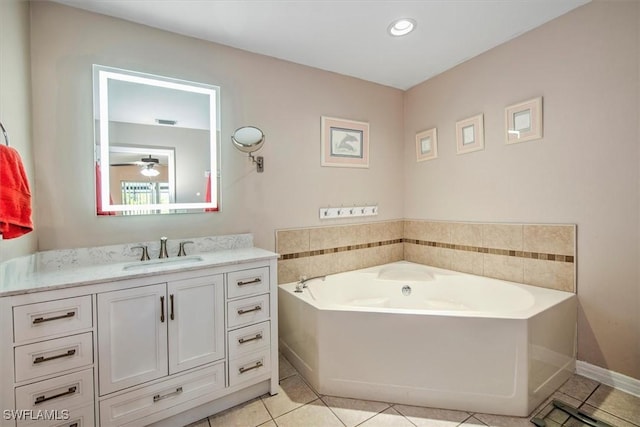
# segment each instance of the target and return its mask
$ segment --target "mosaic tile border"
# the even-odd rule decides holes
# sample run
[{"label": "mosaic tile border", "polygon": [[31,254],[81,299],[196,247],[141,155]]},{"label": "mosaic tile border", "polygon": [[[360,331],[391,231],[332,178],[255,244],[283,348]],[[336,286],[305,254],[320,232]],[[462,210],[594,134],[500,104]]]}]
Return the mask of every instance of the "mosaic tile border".
[{"label": "mosaic tile border", "polygon": [[535,259],[561,262],[574,263],[575,256],[534,252],[510,250],[473,246],[436,242],[405,238],[402,242],[412,244],[442,248],[464,251],[471,252],[484,253],[507,256],[521,258]]},{"label": "mosaic tile border", "polygon": [[510,250],[473,246],[446,243],[404,238],[402,239],[397,239],[366,243],[362,244],[337,247],[311,251],[306,251],[281,255],[280,260],[286,260],[302,258],[355,250],[396,244],[405,243],[463,251],[470,252],[483,253],[507,256],[519,258],[535,259],[562,262],[571,263],[575,263],[575,257],[568,255],[554,254],[534,252]]},{"label": "mosaic tile border", "polygon": [[285,260],[309,257],[348,251],[362,249],[391,245],[395,244],[404,243],[405,239],[394,239],[392,240],[388,240],[366,243],[355,245],[350,245],[319,250],[309,251],[287,254],[283,254],[280,256],[280,260]]}]

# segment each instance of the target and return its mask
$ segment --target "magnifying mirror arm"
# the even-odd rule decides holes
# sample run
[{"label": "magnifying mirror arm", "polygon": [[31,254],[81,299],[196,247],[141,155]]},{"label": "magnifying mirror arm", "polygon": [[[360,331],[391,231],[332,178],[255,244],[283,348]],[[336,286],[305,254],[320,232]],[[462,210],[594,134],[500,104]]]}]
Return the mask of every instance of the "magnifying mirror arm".
[{"label": "magnifying mirror arm", "polygon": [[264,158],[261,156],[253,156],[252,153],[260,149],[264,143],[265,139],[264,133],[258,128],[254,126],[244,126],[235,130],[231,136],[232,144],[240,151],[247,153],[252,162],[256,164],[257,170],[260,173],[264,171]]},{"label": "magnifying mirror arm", "polygon": [[257,172],[261,173],[262,172],[264,171],[264,160],[263,156],[259,156],[255,157],[252,153],[248,153],[249,158],[253,161],[252,162],[256,164]]}]

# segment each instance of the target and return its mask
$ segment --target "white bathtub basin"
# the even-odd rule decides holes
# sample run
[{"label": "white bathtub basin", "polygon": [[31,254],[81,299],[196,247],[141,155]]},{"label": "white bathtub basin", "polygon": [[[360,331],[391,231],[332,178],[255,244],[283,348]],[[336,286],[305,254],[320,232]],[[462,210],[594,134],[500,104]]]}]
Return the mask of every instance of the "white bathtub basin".
[{"label": "white bathtub basin", "polygon": [[[294,293],[295,283],[280,285],[279,290],[280,350],[321,394],[495,414],[527,416],[574,372],[577,304],[574,294],[481,277],[405,262],[327,276],[326,281],[311,281],[302,293]],[[409,296],[402,292],[404,286],[412,288]]]}]

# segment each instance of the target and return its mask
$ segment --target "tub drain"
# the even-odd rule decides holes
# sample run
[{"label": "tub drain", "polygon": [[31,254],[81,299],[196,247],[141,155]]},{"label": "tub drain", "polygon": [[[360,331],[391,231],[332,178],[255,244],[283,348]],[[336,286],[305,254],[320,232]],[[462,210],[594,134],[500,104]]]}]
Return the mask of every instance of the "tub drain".
[{"label": "tub drain", "polygon": [[402,293],[404,296],[408,296],[410,295],[412,290],[410,286],[406,285],[402,287]]}]

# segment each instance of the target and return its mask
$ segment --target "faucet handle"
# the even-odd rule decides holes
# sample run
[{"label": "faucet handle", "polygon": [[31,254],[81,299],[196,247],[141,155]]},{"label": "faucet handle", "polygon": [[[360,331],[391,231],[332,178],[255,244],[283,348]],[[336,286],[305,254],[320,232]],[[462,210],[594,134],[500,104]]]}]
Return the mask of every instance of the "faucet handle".
[{"label": "faucet handle", "polygon": [[140,246],[135,246],[130,249],[142,249],[142,252],[140,260],[143,261],[150,260],[150,258],[148,254],[148,247],[145,245],[138,245]]},{"label": "faucet handle", "polygon": [[190,243],[192,244],[195,242],[191,241],[183,241],[179,243],[179,246],[178,257],[185,256],[187,255],[184,247],[185,245]]}]

